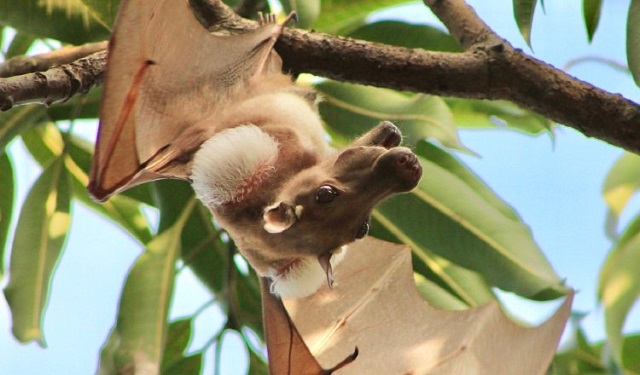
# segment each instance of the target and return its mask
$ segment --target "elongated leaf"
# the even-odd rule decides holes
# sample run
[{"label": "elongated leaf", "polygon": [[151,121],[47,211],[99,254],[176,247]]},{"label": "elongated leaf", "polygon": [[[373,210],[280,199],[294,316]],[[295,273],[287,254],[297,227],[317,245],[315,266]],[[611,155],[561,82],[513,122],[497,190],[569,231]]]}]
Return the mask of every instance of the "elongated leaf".
[{"label": "elongated leaf", "polygon": [[609,210],[609,215],[607,232],[613,236],[611,237],[616,237],[616,230],[619,218],[631,198],[640,186],[640,156],[630,153],[624,153],[614,164],[608,173],[605,179],[602,190],[602,194]]},{"label": "elongated leaf", "polygon": [[[455,264],[450,261],[439,256],[425,247],[421,247],[420,251],[414,251],[413,264],[418,280],[425,279],[421,282],[416,284],[424,299],[432,305],[447,309],[460,309],[459,306],[474,307],[495,299],[491,287],[480,274]],[[375,209],[372,218],[370,234],[374,237],[401,244],[403,240],[390,231],[394,226],[381,214]],[[448,296],[444,296],[445,292]]]},{"label": "elongated leaf", "polygon": [[4,275],[5,268],[4,263],[4,252],[8,238],[14,202],[14,179],[12,163],[7,153],[0,155],[0,281]]},{"label": "elongated leaf", "polygon": [[53,123],[47,121],[40,126],[29,129],[22,134],[21,138],[24,145],[36,162],[42,166],[46,166],[54,159],[59,157],[62,153],[64,149],[64,141],[61,133]]},{"label": "elongated leaf", "polygon": [[282,0],[281,3],[286,14],[287,13],[295,11],[297,15],[297,27],[310,29],[320,14],[321,2],[320,0]]},{"label": "elongated leaf", "polygon": [[[210,290],[216,293],[222,292],[225,285],[226,275],[232,261],[228,253],[229,245],[224,243],[221,239],[221,232],[214,227],[210,213],[201,204],[197,203],[182,232],[182,260]],[[193,191],[189,185],[181,181],[171,180],[156,181],[153,187],[155,204],[160,210],[160,228],[164,227],[173,220],[186,204],[195,198]],[[225,308],[226,304],[225,299],[221,298],[222,307]]]},{"label": "elongated leaf", "polygon": [[372,12],[382,10],[383,8],[410,2],[406,0],[332,0],[330,1],[322,1],[322,4],[320,16],[314,24],[314,29],[328,33],[345,35],[345,34],[366,23],[366,19]]},{"label": "elongated leaf", "polygon": [[622,354],[623,364],[624,368],[632,373],[636,374],[640,373],[640,356],[636,355],[640,352],[640,334],[635,334],[633,335],[628,335],[624,337],[623,350],[623,356]]},{"label": "elongated leaf", "polygon": [[426,141],[422,141],[417,144],[416,153],[441,167],[458,178],[475,191],[484,201],[488,203],[505,217],[515,221],[521,221],[520,217],[514,209],[500,198],[476,175],[465,165],[451,154],[432,144]]},{"label": "elongated leaf", "polygon": [[468,308],[468,306],[460,300],[433,282],[427,279],[423,276],[419,274],[414,274],[414,278],[416,283],[416,288],[421,297],[431,305],[437,308],[449,310],[462,310]]},{"label": "elongated leaf", "polygon": [[527,134],[536,135],[543,133],[547,133],[553,136],[552,130],[554,123],[543,116],[521,108],[511,102],[503,101],[495,101],[447,98],[445,100],[451,110],[455,122],[459,127],[478,128],[504,128],[512,130],[520,131]]},{"label": "elongated leaf", "polygon": [[99,372],[106,374],[132,369],[136,373],[159,373],[167,335],[167,317],[173,291],[175,271],[175,262],[180,253],[180,239],[182,230],[196,202],[192,201],[183,211],[174,224],[162,232],[150,242],[145,250],[138,258],[129,273],[121,297],[117,322],[102,351]]},{"label": "elongated leaf", "polygon": [[627,21],[627,36],[626,41],[627,63],[636,84],[636,85],[640,86],[640,0],[631,0]]},{"label": "elongated leaf", "polygon": [[101,214],[116,223],[138,241],[143,245],[151,240],[150,224],[142,212],[140,202],[133,199],[126,195],[118,195],[113,197],[108,201],[101,204],[96,203],[88,194],[86,188],[89,180],[88,173],[91,163],[91,156],[90,146],[78,138],[71,137],[69,147],[69,156],[64,163],[72,176],[73,188],[74,197],[86,206]]},{"label": "elongated leaf", "polygon": [[531,46],[531,32],[533,19],[536,5],[537,5],[537,0],[513,0],[514,16],[519,29],[521,34],[529,46]]},{"label": "elongated leaf", "polygon": [[37,341],[41,346],[45,346],[44,334],[42,330],[42,322],[47,303],[50,283],[64,244],[70,224],[70,186],[62,158],[58,158],[45,170],[32,187],[21,210],[12,247],[9,284],[5,290],[5,295],[12,312],[13,325],[12,330],[15,337],[22,342]]},{"label": "elongated leaf", "polygon": [[420,48],[434,51],[457,52],[461,52],[462,49],[456,40],[448,34],[434,27],[426,25],[418,25],[395,21],[381,21],[364,25],[349,33],[349,37],[380,43],[400,46],[410,48]]},{"label": "elongated leaf", "polygon": [[110,27],[114,24],[115,17],[116,17],[120,1],[121,0],[81,0],[90,10],[91,14],[103,24]]},{"label": "elongated leaf", "polygon": [[163,357],[163,368],[172,362],[178,360],[182,357],[190,342],[192,334],[193,318],[184,318],[172,322],[169,324],[167,340]]},{"label": "elongated leaf", "polygon": [[268,375],[269,373],[268,368],[266,362],[253,351],[254,350],[249,349],[249,366],[248,373],[252,375]]},{"label": "elongated leaf", "polygon": [[551,374],[558,375],[585,374],[591,374],[593,375],[600,374],[604,375],[608,373],[605,367],[602,363],[600,349],[589,344],[583,331],[579,324],[578,319],[571,319],[572,324],[570,324],[571,330],[567,330],[571,337],[568,342],[555,357],[553,362]]},{"label": "elongated leaf", "polygon": [[587,33],[588,40],[591,42],[599,23],[601,11],[602,4],[602,0],[583,0],[583,15]]},{"label": "elongated leaf", "polygon": [[24,55],[28,50],[36,39],[31,35],[26,34],[22,33],[16,33],[9,46],[5,54],[5,60],[19,55]]},{"label": "elongated leaf", "polygon": [[20,31],[42,37],[50,38],[73,44],[77,44],[108,39],[109,35],[109,29],[97,21],[90,9],[79,0],[52,1],[26,0],[17,2],[10,0],[0,0],[0,23],[11,26]]},{"label": "elongated leaf", "polygon": [[627,315],[640,296],[640,275],[637,270],[640,263],[640,236],[637,232],[639,226],[635,225],[629,228],[636,232],[634,236],[626,235],[610,253],[601,270],[598,286],[599,299],[604,306],[605,316],[605,326],[609,345],[614,358],[619,365],[623,366],[623,338],[622,329]]},{"label": "elongated leaf", "polygon": [[0,112],[0,153],[3,153],[7,144],[23,131],[38,124],[46,119],[46,112],[42,106],[28,105],[12,109],[11,111],[4,112]]},{"label": "elongated leaf", "polygon": [[169,325],[168,334],[165,347],[161,369],[161,374],[174,374],[195,375],[200,374],[202,366],[202,353],[196,353],[189,356],[185,356],[185,352],[188,346],[192,336],[192,329],[193,319],[191,318],[176,320]]},{"label": "elongated leaf", "polygon": [[325,99],[320,106],[321,114],[325,122],[329,124],[334,132],[349,139],[362,134],[382,120],[388,120],[394,122],[401,130],[408,143],[413,143],[425,138],[433,138],[445,146],[464,151],[468,151],[460,142],[457,133],[457,129],[450,111],[442,99],[438,97],[419,94],[407,96],[391,90],[336,82],[327,80],[316,87]]},{"label": "elongated leaf", "polygon": [[66,102],[57,104],[48,108],[47,109],[47,114],[52,121],[85,119],[94,119],[98,118],[99,107],[102,94],[101,87],[91,89],[87,94],[75,96]]},{"label": "elongated leaf", "polygon": [[[77,138],[72,136],[68,148],[68,154],[65,158],[65,166],[71,176],[73,196],[89,208],[113,221],[126,231],[135,239],[143,244],[147,243],[151,238],[148,221],[142,213],[140,203],[126,195],[118,195],[103,204],[99,204],[89,197],[86,188],[89,179],[88,172],[91,161],[90,145]],[[65,142],[61,133],[51,122],[46,125],[30,129],[22,134],[22,139],[27,149],[38,163],[45,165],[62,153]]]},{"label": "elongated leaf", "polygon": [[203,363],[203,353],[194,353],[194,354],[183,357],[178,360],[171,363],[167,368],[162,370],[161,375],[199,375],[202,373]]},{"label": "elongated leaf", "polygon": [[376,217],[387,229],[418,253],[423,251],[432,252],[457,264],[482,274],[490,284],[528,298],[545,300],[558,297],[567,291],[562,282],[533,240],[530,230],[523,222],[503,213],[492,200],[488,200],[472,186],[448,170],[427,159],[421,159],[424,178],[412,193],[398,196],[386,201],[378,207]]}]

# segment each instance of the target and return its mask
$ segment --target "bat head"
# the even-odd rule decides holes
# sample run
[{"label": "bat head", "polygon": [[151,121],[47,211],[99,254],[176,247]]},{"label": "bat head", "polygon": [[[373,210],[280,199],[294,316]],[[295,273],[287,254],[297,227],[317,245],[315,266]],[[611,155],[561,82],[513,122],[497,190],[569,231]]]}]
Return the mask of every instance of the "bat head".
[{"label": "bat head", "polygon": [[[317,257],[331,285],[331,256],[344,245],[365,237],[369,230],[369,222],[372,209],[382,200],[395,193],[408,192],[416,186],[422,174],[422,170],[416,156],[407,148],[399,146],[401,137],[397,128],[389,122],[384,122],[333,157],[299,173],[284,183],[273,204],[266,207],[263,215],[265,235],[274,238],[280,248],[298,249],[304,257]],[[291,264],[287,262],[285,269]]]}]

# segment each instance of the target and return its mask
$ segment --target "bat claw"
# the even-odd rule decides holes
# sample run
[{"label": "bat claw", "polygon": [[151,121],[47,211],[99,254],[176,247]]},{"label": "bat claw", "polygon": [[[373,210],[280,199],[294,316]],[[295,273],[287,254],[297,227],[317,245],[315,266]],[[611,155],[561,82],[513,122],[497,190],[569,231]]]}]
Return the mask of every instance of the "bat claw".
[{"label": "bat claw", "polygon": [[282,25],[285,25],[290,22],[293,21],[294,25],[297,25],[298,23],[298,16],[297,12],[293,11],[291,12],[290,12],[282,23]]},{"label": "bat claw", "polygon": [[331,253],[327,253],[318,256],[318,260],[322,268],[326,275],[328,288],[333,289],[334,280],[333,277],[333,273],[331,263],[331,259],[332,255]]}]

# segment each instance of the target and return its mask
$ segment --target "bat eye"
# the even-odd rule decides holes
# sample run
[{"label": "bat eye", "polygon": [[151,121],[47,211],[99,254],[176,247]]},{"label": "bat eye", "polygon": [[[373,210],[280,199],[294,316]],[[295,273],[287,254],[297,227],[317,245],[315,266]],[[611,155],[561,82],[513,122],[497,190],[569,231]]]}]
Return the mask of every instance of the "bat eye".
[{"label": "bat eye", "polygon": [[369,230],[369,222],[367,221],[365,221],[360,227],[357,232],[356,235],[356,239],[360,239],[364,237],[368,234]]},{"label": "bat eye", "polygon": [[330,203],[339,195],[339,191],[334,187],[330,185],[321,185],[316,191],[315,197],[315,201],[319,203]]}]

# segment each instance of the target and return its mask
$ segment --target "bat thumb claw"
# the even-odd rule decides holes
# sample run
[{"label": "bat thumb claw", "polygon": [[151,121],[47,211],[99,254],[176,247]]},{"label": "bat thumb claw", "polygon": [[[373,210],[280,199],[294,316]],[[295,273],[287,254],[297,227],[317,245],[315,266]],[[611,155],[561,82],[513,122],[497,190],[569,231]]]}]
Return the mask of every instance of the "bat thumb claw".
[{"label": "bat thumb claw", "polygon": [[296,25],[298,24],[298,16],[297,12],[293,11],[291,12],[290,12],[282,23],[282,25],[286,25],[287,23],[292,22]]},{"label": "bat thumb claw", "polygon": [[331,259],[332,255],[331,253],[327,253],[318,256],[318,260],[322,268],[326,275],[327,280],[327,284],[330,290],[331,288],[332,290],[334,284],[333,273],[331,263]]}]

